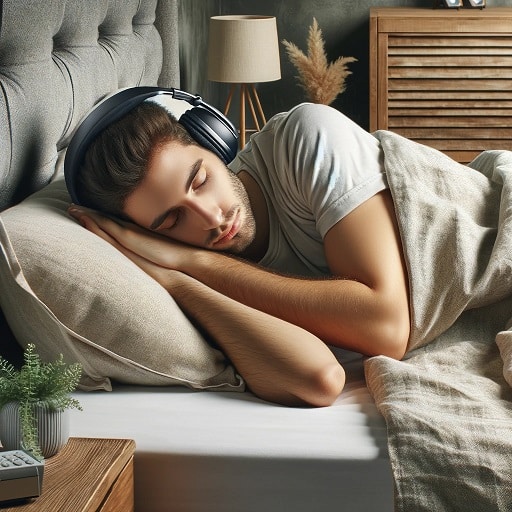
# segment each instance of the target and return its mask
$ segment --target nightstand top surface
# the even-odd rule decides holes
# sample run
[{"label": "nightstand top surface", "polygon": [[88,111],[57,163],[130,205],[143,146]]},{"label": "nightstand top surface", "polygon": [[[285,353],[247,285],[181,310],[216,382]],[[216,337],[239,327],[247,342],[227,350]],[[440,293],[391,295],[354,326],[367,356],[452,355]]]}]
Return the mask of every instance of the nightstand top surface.
[{"label": "nightstand top surface", "polygon": [[126,465],[131,461],[135,448],[135,441],[126,439],[75,438],[70,438],[65,447],[56,455],[46,460],[43,481],[43,490],[41,496],[22,505],[17,505],[10,508],[2,508],[3,511],[22,512],[84,512],[95,511],[99,509],[105,497]]},{"label": "nightstand top surface", "polygon": [[370,8],[370,17],[395,17],[399,18],[410,17],[421,17],[444,18],[450,17],[471,18],[489,18],[505,16],[512,16],[512,7],[490,7],[488,6],[482,9],[476,8],[462,8],[458,9],[454,8],[400,7],[374,7]]}]

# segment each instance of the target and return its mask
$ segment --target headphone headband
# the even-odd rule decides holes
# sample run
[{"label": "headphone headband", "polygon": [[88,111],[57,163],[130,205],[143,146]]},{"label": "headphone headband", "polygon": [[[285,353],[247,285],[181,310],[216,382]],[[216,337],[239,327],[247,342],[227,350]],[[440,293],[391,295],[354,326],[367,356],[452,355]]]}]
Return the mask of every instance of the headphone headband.
[{"label": "headphone headband", "polygon": [[174,99],[185,101],[194,106],[180,117],[179,121],[187,130],[193,139],[202,146],[214,152],[227,164],[233,160],[236,155],[238,147],[238,135],[235,127],[220,111],[203,101],[201,97],[175,88],[164,88],[152,86],[141,86],[124,89],[106,98],[96,105],[93,109],[83,120],[76,130],[67,149],[64,164],[65,181],[73,202],[79,204],[79,194],[77,188],[77,174],[85,159],[85,155],[91,144],[101,132],[113,123],[121,119],[142,102],[152,97],[164,94],[169,95]]}]

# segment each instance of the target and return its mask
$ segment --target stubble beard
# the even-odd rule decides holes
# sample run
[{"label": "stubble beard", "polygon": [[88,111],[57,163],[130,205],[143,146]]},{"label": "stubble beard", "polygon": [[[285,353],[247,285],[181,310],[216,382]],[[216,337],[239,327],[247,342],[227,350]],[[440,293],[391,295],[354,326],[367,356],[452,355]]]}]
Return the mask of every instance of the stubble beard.
[{"label": "stubble beard", "polygon": [[240,180],[232,171],[228,169],[229,175],[234,191],[238,203],[236,209],[240,210],[243,217],[243,223],[240,230],[234,239],[236,242],[227,252],[236,255],[243,256],[244,253],[255,240],[256,232],[256,224],[255,219],[248,194],[244,186]]}]

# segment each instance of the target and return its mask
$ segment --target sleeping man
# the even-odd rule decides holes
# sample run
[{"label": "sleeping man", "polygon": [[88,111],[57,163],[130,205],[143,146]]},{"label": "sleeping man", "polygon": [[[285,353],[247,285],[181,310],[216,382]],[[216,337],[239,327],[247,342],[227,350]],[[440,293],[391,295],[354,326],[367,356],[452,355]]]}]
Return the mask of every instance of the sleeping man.
[{"label": "sleeping man", "polygon": [[78,176],[82,206],[70,205],[69,213],[84,226],[112,244],[166,288],[189,317],[207,330],[244,378],[249,389],[262,398],[283,404],[324,406],[332,403],[343,389],[345,373],[327,345],[337,346],[371,356],[381,354],[400,360],[407,350],[410,331],[410,315],[408,279],[394,207],[387,181],[380,142],[336,110],[323,105],[303,104],[273,117],[228,166],[213,152],[197,143],[166,109],[152,102],[144,102],[107,128],[92,142]]}]

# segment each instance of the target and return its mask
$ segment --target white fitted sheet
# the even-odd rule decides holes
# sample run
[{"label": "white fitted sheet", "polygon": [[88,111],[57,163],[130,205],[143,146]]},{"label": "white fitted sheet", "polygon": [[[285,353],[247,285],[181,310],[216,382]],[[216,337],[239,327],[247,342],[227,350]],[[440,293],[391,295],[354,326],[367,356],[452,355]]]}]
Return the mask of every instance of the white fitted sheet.
[{"label": "white fitted sheet", "polygon": [[387,449],[386,427],[366,388],[361,359],[349,353],[343,353],[348,380],[345,390],[332,406],[324,408],[288,408],[265,402],[248,393],[212,392],[193,391],[183,388],[159,388],[116,386],[112,392],[75,393],[84,407],[84,412],[72,411],[71,435],[86,437],[120,437],[134,439],[136,443],[135,466],[135,499],[137,512],[168,512],[231,511],[236,512],[309,511],[391,512],[393,508],[393,485]]}]

